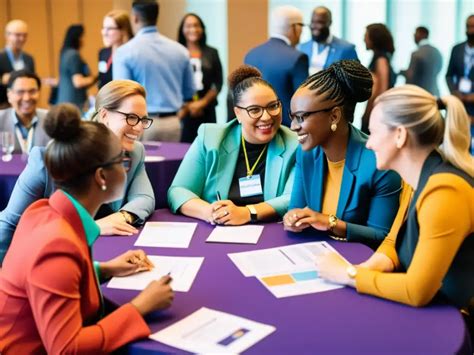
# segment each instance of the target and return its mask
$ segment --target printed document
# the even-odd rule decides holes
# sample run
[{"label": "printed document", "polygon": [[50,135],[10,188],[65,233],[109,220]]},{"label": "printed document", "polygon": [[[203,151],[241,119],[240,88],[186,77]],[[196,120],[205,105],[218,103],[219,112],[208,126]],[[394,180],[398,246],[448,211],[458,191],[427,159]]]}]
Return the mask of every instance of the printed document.
[{"label": "printed document", "polygon": [[209,242],[233,243],[248,244],[256,244],[258,241],[265,226],[251,225],[245,225],[243,226],[216,226],[211,233],[206,241]]},{"label": "printed document", "polygon": [[134,245],[137,246],[153,247],[176,248],[188,248],[193,235],[197,226],[197,223],[178,222],[147,222],[136,241]]}]

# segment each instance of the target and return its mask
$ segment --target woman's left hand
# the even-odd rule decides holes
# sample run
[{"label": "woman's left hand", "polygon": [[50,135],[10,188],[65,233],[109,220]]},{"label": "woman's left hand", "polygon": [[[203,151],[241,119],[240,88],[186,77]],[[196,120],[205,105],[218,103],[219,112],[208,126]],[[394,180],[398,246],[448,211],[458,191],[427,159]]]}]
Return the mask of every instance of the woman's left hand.
[{"label": "woman's left hand", "polygon": [[319,277],[334,283],[355,287],[355,280],[350,278],[347,272],[347,268],[351,265],[347,261],[343,259],[340,255],[334,252],[329,252],[325,254],[318,256],[315,262],[316,268],[318,272]]},{"label": "woman's left hand", "polygon": [[250,212],[247,207],[240,207],[235,205],[232,201],[228,200],[221,200],[213,203],[212,206],[214,211],[212,217],[216,224],[231,225],[242,225],[248,223],[251,219]]},{"label": "woman's left hand", "polygon": [[291,220],[287,223],[291,223],[297,228],[303,228],[308,225],[309,225],[316,229],[320,231],[327,231],[329,228],[329,216],[315,211],[307,207],[301,209],[297,209],[293,210],[291,216]]},{"label": "woman's left hand", "polygon": [[130,236],[134,234],[138,233],[138,230],[134,227],[126,222],[123,215],[119,212],[115,212],[103,218],[96,220],[96,222],[99,226],[101,235],[126,235]]},{"label": "woman's left hand", "polygon": [[205,104],[202,99],[197,101],[194,101],[188,104],[188,108],[190,116],[193,117],[198,117],[202,116],[204,112]]},{"label": "woman's left hand", "polygon": [[130,250],[112,259],[105,262],[100,263],[101,273],[106,277],[111,277],[118,276],[118,277],[131,275],[139,272],[151,270],[154,266],[152,262],[148,258],[146,254],[143,250]]}]

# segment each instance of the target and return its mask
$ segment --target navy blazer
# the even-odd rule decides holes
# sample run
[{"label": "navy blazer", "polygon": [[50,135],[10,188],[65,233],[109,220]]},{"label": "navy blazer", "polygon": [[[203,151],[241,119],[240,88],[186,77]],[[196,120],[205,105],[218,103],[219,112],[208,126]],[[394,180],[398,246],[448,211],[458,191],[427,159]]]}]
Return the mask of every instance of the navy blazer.
[{"label": "navy blazer", "polygon": [[309,69],[308,64],[308,57],[303,53],[295,49],[286,43],[281,39],[275,38],[271,38],[261,45],[256,47],[249,51],[244,60],[245,64],[254,66],[262,72],[263,79],[269,82],[275,90],[278,97],[282,103],[282,109],[283,125],[290,126],[291,122],[288,116],[288,111],[290,107],[291,97],[305,79],[307,78]]},{"label": "navy blazer", "polygon": [[[465,63],[464,58],[466,42],[463,42],[453,47],[446,75],[446,80],[451,93],[458,90],[459,81],[465,74]],[[465,103],[465,108],[469,115],[474,115],[474,103]],[[468,78],[474,83],[474,65],[468,74]],[[472,84],[470,92],[474,94],[474,84]]]},{"label": "navy blazer", "polygon": [[[376,169],[375,154],[365,146],[368,137],[350,124],[350,131],[336,216],[347,223],[347,241],[362,242],[372,247],[381,243],[390,229],[399,207],[399,197],[401,190],[401,180],[398,174],[392,171],[380,171]],[[297,152],[295,178],[289,209],[309,207],[313,210],[320,212],[322,207],[323,189],[326,178],[327,168],[327,160],[322,147],[318,146],[310,151],[304,152],[300,146]]]},{"label": "navy blazer", "polygon": [[[329,52],[323,69],[327,68],[333,63],[342,60],[359,60],[355,49],[355,45],[342,39],[333,36],[333,40],[330,44]],[[310,61],[312,57],[313,53],[313,39],[308,41],[300,44],[298,47],[299,50],[307,55]]]}]

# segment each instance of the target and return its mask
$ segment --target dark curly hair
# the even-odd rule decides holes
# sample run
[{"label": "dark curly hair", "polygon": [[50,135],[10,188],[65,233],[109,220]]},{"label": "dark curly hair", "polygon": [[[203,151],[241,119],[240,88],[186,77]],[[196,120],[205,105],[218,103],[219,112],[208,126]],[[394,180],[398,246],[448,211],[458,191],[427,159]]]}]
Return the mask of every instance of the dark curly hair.
[{"label": "dark curly hair", "polygon": [[367,26],[366,28],[368,37],[372,45],[374,51],[379,52],[387,52],[393,54],[395,50],[394,43],[392,35],[390,31],[384,24],[380,23],[375,23]]},{"label": "dark curly hair", "polygon": [[242,96],[248,89],[256,84],[258,84],[266,86],[273,90],[276,93],[274,89],[271,84],[264,80],[260,71],[256,68],[252,66],[246,65],[241,65],[231,73],[228,77],[228,86],[232,93],[233,105],[239,105]]},{"label": "dark curly hair", "polygon": [[344,118],[349,122],[352,122],[356,103],[367,101],[370,97],[372,93],[373,80],[369,70],[355,60],[343,60],[334,63],[326,69],[312,75],[303,82],[300,87],[307,87],[317,95],[326,94],[325,100],[330,100],[334,101],[336,105],[342,105]]}]

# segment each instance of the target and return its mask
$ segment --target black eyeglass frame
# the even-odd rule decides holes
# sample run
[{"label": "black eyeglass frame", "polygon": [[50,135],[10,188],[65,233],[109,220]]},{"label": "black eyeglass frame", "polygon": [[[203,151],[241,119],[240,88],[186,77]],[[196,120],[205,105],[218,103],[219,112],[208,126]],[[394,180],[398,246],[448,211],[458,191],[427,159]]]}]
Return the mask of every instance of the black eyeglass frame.
[{"label": "black eyeglass frame", "polygon": [[131,159],[127,152],[123,150],[118,155],[112,158],[108,161],[104,163],[96,165],[88,170],[86,173],[90,172],[94,172],[96,169],[101,168],[107,168],[113,165],[118,164],[122,164],[123,168],[127,173],[130,169],[131,165]]},{"label": "black eyeglass frame", "polygon": [[[116,110],[112,110],[110,111],[116,112],[125,116],[126,122],[128,125],[133,127],[138,125],[140,122],[145,130],[146,129],[150,128],[153,123],[153,119],[148,116],[139,117],[137,114],[133,113],[127,113],[120,111]],[[131,123],[130,120],[136,120],[135,124]],[[147,124],[146,125],[142,122],[146,122]]]},{"label": "black eyeglass frame", "polygon": [[339,105],[335,105],[329,108],[312,111],[310,111],[302,112],[301,114],[293,113],[289,110],[288,111],[288,115],[290,119],[292,123],[295,119],[298,124],[299,125],[303,124],[306,119],[310,116],[321,112],[329,112],[333,110],[335,108],[341,106]]},{"label": "black eyeglass frame", "polygon": [[[282,104],[280,100],[275,100],[270,103],[266,106],[265,107],[257,105],[252,105],[245,107],[240,107],[242,106],[235,105],[237,108],[245,110],[250,118],[257,120],[260,119],[265,111],[267,112],[269,116],[274,117],[278,116],[282,111]],[[276,104],[278,104],[278,109],[279,109],[278,113],[275,114],[271,114],[268,109],[271,106]],[[255,117],[250,114],[250,110],[251,110],[256,108],[261,109],[261,112],[259,116],[255,116]]]}]

